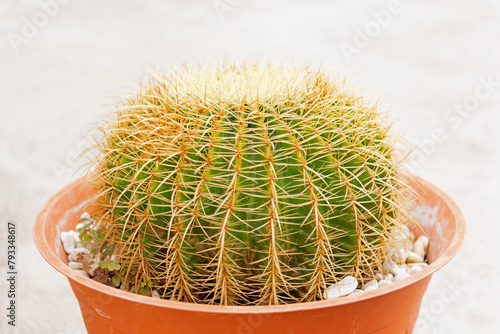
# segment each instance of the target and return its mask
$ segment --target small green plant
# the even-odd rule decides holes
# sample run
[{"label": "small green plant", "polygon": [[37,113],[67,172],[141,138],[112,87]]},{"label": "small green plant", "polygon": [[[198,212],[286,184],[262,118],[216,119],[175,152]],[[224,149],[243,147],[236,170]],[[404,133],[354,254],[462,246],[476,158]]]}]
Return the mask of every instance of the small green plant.
[{"label": "small green plant", "polygon": [[123,100],[117,107],[111,120],[101,128],[102,136],[95,165],[93,184],[99,189],[94,206],[98,207],[96,218],[103,237],[98,243],[104,248],[111,244],[118,263],[103,262],[101,267],[118,272],[112,282],[130,286],[131,291],[146,294],[154,289],[162,298],[189,302],[231,305],[280,304],[322,299],[325,288],[349,274],[362,281],[371,278],[386,256],[385,250],[393,241],[391,231],[410,221],[404,206],[409,197],[407,180],[400,167],[403,161],[398,153],[387,115],[355,93],[344,81],[330,76],[319,69],[248,63],[238,64],[221,63],[192,69],[187,67],[175,70],[171,75],[158,74],[140,86],[138,93]]},{"label": "small green plant", "polygon": [[105,234],[104,236],[105,230],[103,228],[99,228],[92,222],[95,222],[87,217],[82,217],[76,228],[78,235],[79,242],[77,244],[78,247],[86,249],[92,255],[86,255],[84,251],[77,256],[77,260],[83,264],[82,270],[88,273],[92,273],[92,278],[102,283],[111,285],[117,287],[121,285],[122,281],[118,271],[121,267],[119,263],[113,258],[113,247],[110,243],[104,242]]}]

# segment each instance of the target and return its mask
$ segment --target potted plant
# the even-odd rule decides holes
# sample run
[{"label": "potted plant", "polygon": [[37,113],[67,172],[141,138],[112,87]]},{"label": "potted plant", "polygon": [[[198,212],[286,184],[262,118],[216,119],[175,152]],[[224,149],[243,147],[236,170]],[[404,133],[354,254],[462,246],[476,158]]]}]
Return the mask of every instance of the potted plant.
[{"label": "potted plant", "polygon": [[[421,300],[432,274],[455,255],[463,240],[465,227],[460,211],[448,197],[427,182],[406,175],[401,168],[404,159],[398,157],[396,140],[384,115],[340,80],[331,77],[321,70],[265,64],[221,64],[181,69],[170,75],[158,75],[142,86],[137,94],[124,99],[109,122],[102,126],[95,167],[86,178],[73,183],[52,198],[38,217],[35,226],[35,239],[42,254],[55,268],[67,276],[80,304],[89,333],[143,333],[158,332],[181,333],[329,333],[333,332],[380,333],[412,332]],[[74,229],[82,210],[88,210],[96,220],[100,249],[110,249],[121,271],[113,273],[125,291],[108,286],[77,274],[70,268],[59,238],[60,232]],[[396,232],[409,225],[417,237],[425,232],[430,240],[427,258],[430,265],[408,278],[376,290],[334,299],[325,299],[329,287],[349,277],[363,288],[383,268],[398,241]],[[133,293],[144,289],[155,292],[160,299]]]}]

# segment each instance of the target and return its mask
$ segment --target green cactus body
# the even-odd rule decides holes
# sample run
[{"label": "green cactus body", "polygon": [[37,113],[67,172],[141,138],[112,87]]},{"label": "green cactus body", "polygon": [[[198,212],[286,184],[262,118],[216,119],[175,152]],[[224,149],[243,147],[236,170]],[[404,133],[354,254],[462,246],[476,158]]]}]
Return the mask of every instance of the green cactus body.
[{"label": "green cactus body", "polygon": [[391,242],[390,231],[408,218],[402,203],[406,188],[384,116],[353,93],[342,81],[334,79],[317,70],[253,64],[219,64],[195,69],[180,69],[171,76],[158,76],[142,86],[138,94],[125,100],[116,112],[116,118],[102,128],[105,140],[99,145],[100,151],[96,172],[99,189],[97,203],[106,213],[98,218],[106,232],[106,242],[112,243],[121,264],[127,271],[124,278],[132,284],[150,281],[163,298],[184,301],[230,305],[277,304],[322,299],[324,289],[349,274],[363,281],[384,258],[384,246]]}]

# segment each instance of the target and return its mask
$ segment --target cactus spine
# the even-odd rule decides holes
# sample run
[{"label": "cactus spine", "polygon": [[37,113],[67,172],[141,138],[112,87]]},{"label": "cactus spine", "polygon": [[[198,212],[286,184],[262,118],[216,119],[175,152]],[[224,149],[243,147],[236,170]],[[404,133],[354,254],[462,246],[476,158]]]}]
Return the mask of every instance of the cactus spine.
[{"label": "cactus spine", "polygon": [[321,70],[254,63],[233,64],[221,63],[177,70],[171,75],[157,74],[148,82],[141,85],[137,94],[123,100],[114,113],[115,117],[101,128],[104,140],[99,144],[95,183],[99,189],[96,202],[101,211],[98,219],[106,234],[105,241],[112,244],[122,266],[127,269],[124,279],[134,286],[148,281],[165,299],[202,303],[230,305],[279,304],[322,299],[324,289],[349,274],[362,280],[371,275],[384,258],[384,247],[391,242],[391,231],[409,219],[404,207],[406,185],[386,116],[358,96],[341,80],[333,78]]}]

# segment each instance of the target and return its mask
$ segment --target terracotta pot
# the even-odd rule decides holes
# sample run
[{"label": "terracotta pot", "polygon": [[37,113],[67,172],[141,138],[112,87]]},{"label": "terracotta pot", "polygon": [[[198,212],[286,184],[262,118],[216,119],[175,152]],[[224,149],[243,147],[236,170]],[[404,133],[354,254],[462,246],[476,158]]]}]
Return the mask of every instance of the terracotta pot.
[{"label": "terracotta pot", "polygon": [[[409,278],[379,289],[361,294],[330,300],[279,306],[223,306],[203,305],[156,299],[127,292],[104,285],[75,273],[67,265],[68,261],[60,240],[60,232],[74,229],[82,210],[93,190],[82,188],[83,180],[77,180],[63,189],[50,199],[38,216],[34,228],[35,241],[43,257],[56,269],[67,277],[79,303],[88,333],[215,333],[219,334],[230,333],[242,334],[253,333],[390,333],[411,333],[417,318],[422,298],[433,274],[455,256],[463,242],[465,234],[465,223],[459,208],[445,193],[422,179],[414,187],[422,198],[412,213],[430,238],[428,253],[429,266]],[[422,233],[418,230],[414,230],[417,235]]]}]

